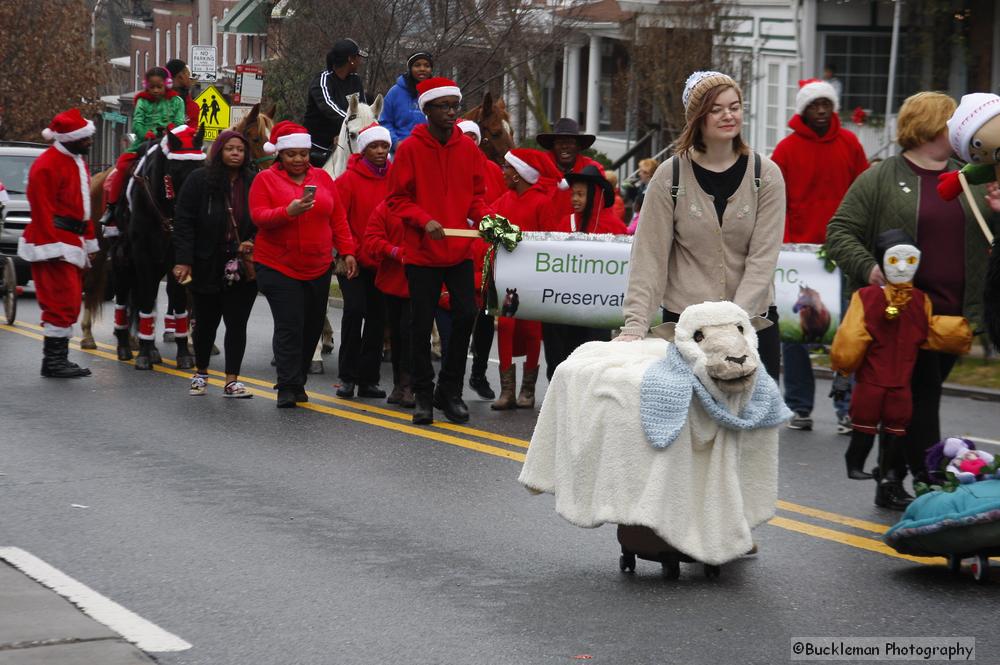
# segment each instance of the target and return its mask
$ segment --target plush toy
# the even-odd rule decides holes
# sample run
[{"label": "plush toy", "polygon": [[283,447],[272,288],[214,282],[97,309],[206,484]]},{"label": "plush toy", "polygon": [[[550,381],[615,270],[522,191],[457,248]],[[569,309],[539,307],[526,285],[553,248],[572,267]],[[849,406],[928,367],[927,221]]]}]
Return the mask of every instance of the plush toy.
[{"label": "plush toy", "polygon": [[905,233],[895,229],[880,236],[877,248],[884,252],[883,271],[888,284],[884,286],[867,286],[854,293],[847,311],[834,339],[831,351],[831,368],[843,375],[855,374],[856,383],[851,401],[852,437],[846,455],[848,476],[853,479],[873,478],[862,469],[873,443],[875,435],[880,432],[876,505],[901,511],[912,499],[903,488],[906,466],[901,444],[912,415],[911,379],[919,348],[958,354],[967,353],[971,347],[972,333],[967,321],[961,317],[932,315],[930,299],[911,284],[920,263],[920,250],[904,241]]},{"label": "plush toy", "polygon": [[984,468],[994,463],[994,456],[987,452],[970,448],[963,439],[955,438],[948,438],[942,451],[944,458],[952,458],[946,468],[946,472],[954,474],[959,483],[964,484],[976,481],[984,472]]}]

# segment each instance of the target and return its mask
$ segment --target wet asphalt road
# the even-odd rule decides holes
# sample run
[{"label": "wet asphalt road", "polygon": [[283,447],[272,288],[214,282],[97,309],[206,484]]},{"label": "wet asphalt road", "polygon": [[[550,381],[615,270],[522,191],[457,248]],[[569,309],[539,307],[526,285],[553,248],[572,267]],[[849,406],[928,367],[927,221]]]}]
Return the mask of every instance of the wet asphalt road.
[{"label": "wet asphalt road", "polygon": [[[531,496],[515,482],[534,421],[532,412],[498,413],[467,395],[473,415],[467,429],[445,425],[412,432],[407,415],[372,401],[347,404],[335,398],[335,358],[309,385],[315,408],[278,411],[263,393],[248,401],[222,399],[219,384],[204,398],[187,397],[187,375],[171,369],[143,373],[114,360],[112,348],[71,355],[94,371],[92,378],[65,382],[39,379],[40,348],[35,301],[23,298],[16,328],[0,328],[0,545],[21,547],[193,645],[189,651],[154,654],[164,664],[235,665],[337,664],[762,663],[788,662],[792,636],[975,636],[982,663],[996,654],[997,584],[975,585],[968,572],[953,579],[942,566],[908,561],[880,551],[878,531],[898,516],[872,506],[874,484],[846,480],[841,457],[848,438],[836,435],[829,400],[819,398],[815,432],[781,432],[780,518],[756,531],[761,554],[724,566],[719,580],[704,579],[700,566],[683,565],[680,581],[663,581],[658,564],[640,561],[634,577],[619,573],[614,527],[579,530],[556,516],[550,496]],[[1000,439],[1000,405],[946,397],[942,408],[945,433]],[[262,297],[255,306],[244,373],[268,396],[271,320]],[[99,342],[111,344],[110,310],[96,329]]]}]

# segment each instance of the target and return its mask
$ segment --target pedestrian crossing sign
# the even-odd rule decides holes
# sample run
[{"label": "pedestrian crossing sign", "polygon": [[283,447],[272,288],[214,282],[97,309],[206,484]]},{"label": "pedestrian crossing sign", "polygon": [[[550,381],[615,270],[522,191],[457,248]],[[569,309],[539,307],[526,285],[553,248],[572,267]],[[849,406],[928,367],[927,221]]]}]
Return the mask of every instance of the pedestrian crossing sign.
[{"label": "pedestrian crossing sign", "polygon": [[219,133],[230,127],[230,105],[220,91],[213,85],[208,85],[194,100],[200,109],[199,124],[205,127],[204,141],[209,142],[215,140]]}]

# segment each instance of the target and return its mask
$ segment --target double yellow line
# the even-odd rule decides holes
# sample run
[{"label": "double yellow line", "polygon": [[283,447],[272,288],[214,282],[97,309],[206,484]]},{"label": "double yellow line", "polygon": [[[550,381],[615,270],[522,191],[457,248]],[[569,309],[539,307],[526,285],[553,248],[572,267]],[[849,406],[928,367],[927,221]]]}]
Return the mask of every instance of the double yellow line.
[{"label": "double yellow line", "polygon": [[[301,408],[475,451],[518,462],[524,462],[528,441],[462,425],[437,421],[430,427],[416,427],[410,424],[411,413],[343,399],[309,391],[310,402],[299,404]],[[895,558],[925,564],[945,564],[944,558],[921,558],[900,554],[883,543],[879,537],[888,530],[888,526],[786,501],[779,500],[777,506],[781,513],[790,513],[813,521],[807,522],[780,514],[769,521],[770,525],[794,532]],[[241,377],[242,381],[255,396],[271,400],[277,399],[270,382],[251,377]],[[17,322],[14,326],[0,325],[1,330],[40,340],[41,326]],[[153,365],[154,371],[186,379],[190,379],[190,372],[178,370],[174,361],[164,357],[164,364]],[[81,350],[85,353],[118,362],[114,346],[98,342],[98,350]],[[209,384],[224,388],[225,373],[209,369]],[[831,528],[814,522],[827,523],[841,528]],[[76,349],[80,340],[74,337]],[[861,535],[857,532],[876,535]]]}]

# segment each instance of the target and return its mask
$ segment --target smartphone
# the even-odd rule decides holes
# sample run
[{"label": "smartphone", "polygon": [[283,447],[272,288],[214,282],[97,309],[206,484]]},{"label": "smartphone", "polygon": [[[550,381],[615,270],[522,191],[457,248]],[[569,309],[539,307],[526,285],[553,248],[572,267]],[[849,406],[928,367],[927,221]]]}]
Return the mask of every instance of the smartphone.
[{"label": "smartphone", "polygon": [[315,197],[315,193],[317,188],[315,185],[305,185],[304,188],[304,193],[303,198],[313,199]]}]

